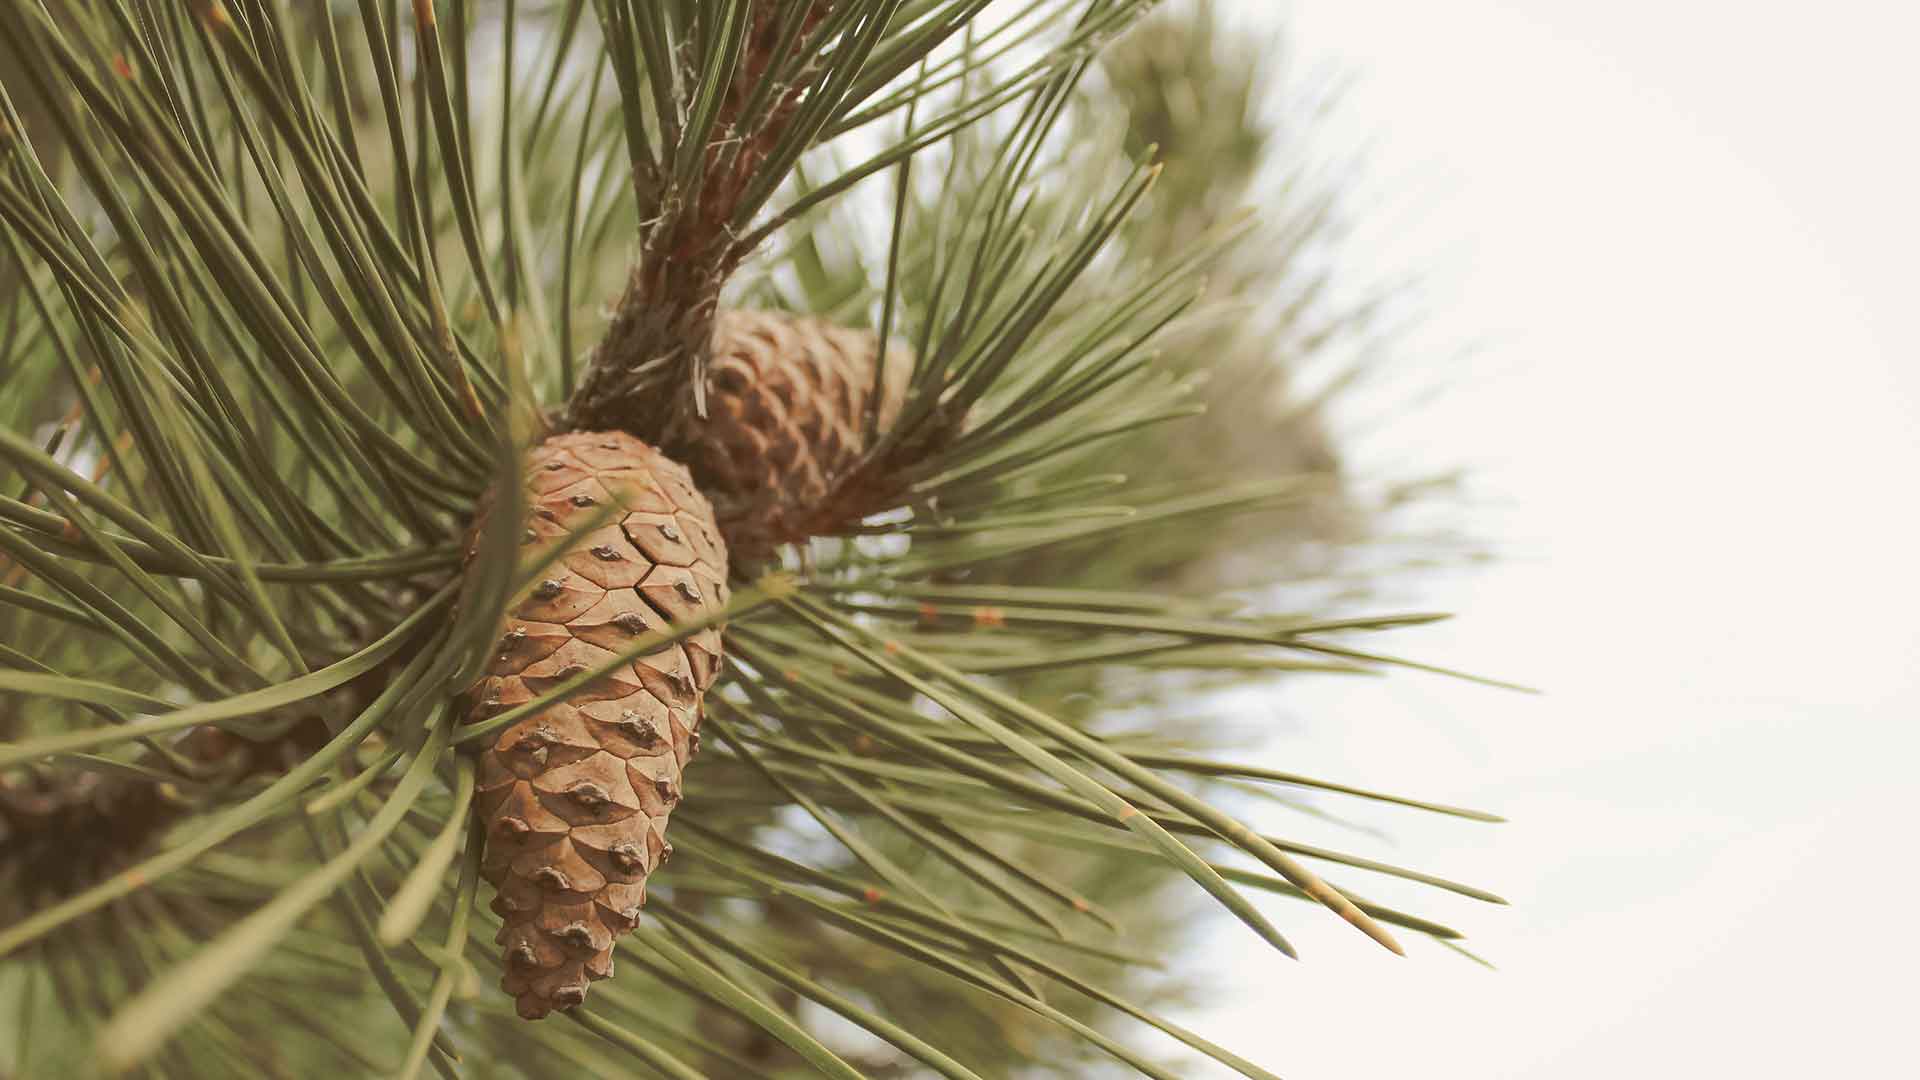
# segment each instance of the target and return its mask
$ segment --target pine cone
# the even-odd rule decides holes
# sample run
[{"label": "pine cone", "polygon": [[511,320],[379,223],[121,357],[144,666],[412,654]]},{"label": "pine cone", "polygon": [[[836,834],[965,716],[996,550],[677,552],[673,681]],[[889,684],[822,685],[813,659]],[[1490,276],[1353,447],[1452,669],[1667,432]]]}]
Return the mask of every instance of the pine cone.
[{"label": "pine cone", "polygon": [[[671,431],[667,444],[714,499],[720,528],[735,558],[750,563],[762,560],[780,545],[838,531],[879,510],[898,491],[897,472],[927,452],[924,443],[884,462],[865,461],[870,413],[879,412],[872,430],[885,433],[900,416],[913,364],[910,354],[898,348],[881,353],[876,334],[790,313],[726,310],[717,314],[710,359],[706,418],[687,416]],[[875,363],[884,365],[879,399],[873,394]]]},{"label": "pine cone", "polygon": [[0,893],[0,926],[9,925],[45,904],[62,899],[113,874],[140,853],[176,818],[180,805],[165,797],[158,785],[141,778],[90,772],[46,772],[30,770],[0,777],[0,878],[8,884]]},{"label": "pine cone", "polygon": [[[497,890],[492,909],[506,921],[496,940],[505,950],[504,988],[516,997],[519,1015],[532,1020],[582,1003],[589,981],[610,975],[614,937],[635,927],[647,877],[672,852],[664,837],[669,812],[680,799],[682,772],[697,749],[703,697],[723,662],[719,629],[711,628],[621,667],[558,703],[502,730],[482,758],[476,805],[488,832],[483,874]],[[526,474],[529,552],[589,521],[600,507],[615,503],[621,515],[585,535],[511,602],[494,658],[473,693],[472,720],[483,719],[528,701],[568,678],[608,664],[638,636],[719,610],[727,600],[727,558],[708,501],[694,488],[687,471],[633,436],[610,432],[555,435],[531,451]]]},{"label": "pine cone", "polygon": [[[0,775],[0,881],[15,884],[0,888],[0,926],[7,925],[29,912],[87,889],[148,854],[156,839],[191,807],[175,790],[153,779],[125,774],[28,768]],[[277,711],[285,726],[275,734],[247,737],[208,725],[192,729],[174,743],[174,750],[230,784],[284,769],[290,761],[303,760],[326,742],[331,733],[320,716],[292,707]],[[168,763],[151,753],[141,762],[164,770]]]}]

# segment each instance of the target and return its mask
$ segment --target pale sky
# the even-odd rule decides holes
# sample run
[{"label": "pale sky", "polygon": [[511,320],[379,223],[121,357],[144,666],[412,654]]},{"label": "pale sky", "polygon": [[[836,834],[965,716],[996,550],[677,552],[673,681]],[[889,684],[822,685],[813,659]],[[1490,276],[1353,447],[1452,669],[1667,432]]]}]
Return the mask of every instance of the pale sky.
[{"label": "pale sky", "polygon": [[1238,700],[1244,721],[1274,723],[1274,765],[1495,811],[1513,820],[1495,827],[1352,809],[1389,839],[1272,820],[1294,834],[1485,885],[1514,902],[1504,910],[1402,888],[1354,871],[1333,880],[1452,920],[1500,970],[1491,973],[1431,946],[1397,959],[1302,905],[1272,905],[1304,961],[1276,959],[1224,917],[1199,962],[1219,967],[1231,993],[1185,1019],[1290,1079],[1920,1076],[1912,1027],[1920,953],[1903,917],[1919,892],[1912,771],[1920,765],[1920,509],[1920,237],[1919,8],[1893,3],[1296,0],[1287,6],[1297,58],[1353,76],[1331,143],[1369,146],[1365,225],[1348,258],[1367,273],[1424,272],[1423,323],[1393,368],[1401,385],[1450,384],[1440,401],[1379,416],[1378,397],[1356,409],[1363,469],[1383,477],[1466,463],[1491,511],[1461,515],[1507,555],[1491,568],[1427,581],[1412,604],[1458,612],[1454,623],[1395,635],[1398,652],[1545,687],[1537,699],[1407,674],[1383,682],[1293,684],[1281,696]]}]

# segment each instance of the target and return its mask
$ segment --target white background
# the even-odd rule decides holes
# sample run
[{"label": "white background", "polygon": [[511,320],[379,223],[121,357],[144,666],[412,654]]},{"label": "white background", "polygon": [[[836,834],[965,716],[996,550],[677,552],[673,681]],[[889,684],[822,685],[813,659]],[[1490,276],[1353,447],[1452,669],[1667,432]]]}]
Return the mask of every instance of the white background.
[{"label": "white background", "polygon": [[1513,901],[1504,909],[1402,889],[1355,871],[1333,880],[1450,919],[1497,973],[1420,942],[1397,960],[1329,916],[1297,904],[1271,907],[1304,956],[1290,964],[1224,918],[1192,960],[1224,983],[1219,1000],[1182,1018],[1293,1079],[1399,1077],[1895,1077],[1920,1075],[1913,1031],[1920,956],[1907,915],[1920,898],[1913,771],[1920,766],[1920,353],[1920,14],[1908,3],[1834,3],[1296,0],[1282,14],[1296,60],[1355,78],[1330,135],[1368,149],[1365,226],[1347,256],[1365,275],[1426,272],[1421,328],[1395,362],[1395,378],[1452,387],[1438,402],[1367,417],[1361,467],[1383,477],[1468,464],[1487,510],[1462,515],[1504,553],[1492,568],[1428,580],[1415,600],[1460,614],[1452,623],[1393,636],[1398,652],[1544,687],[1532,698],[1410,674],[1383,682],[1302,682],[1243,707],[1244,721],[1273,723],[1272,764],[1503,813],[1512,823],[1492,826],[1365,811],[1388,837],[1290,827],[1290,832],[1485,885]]}]

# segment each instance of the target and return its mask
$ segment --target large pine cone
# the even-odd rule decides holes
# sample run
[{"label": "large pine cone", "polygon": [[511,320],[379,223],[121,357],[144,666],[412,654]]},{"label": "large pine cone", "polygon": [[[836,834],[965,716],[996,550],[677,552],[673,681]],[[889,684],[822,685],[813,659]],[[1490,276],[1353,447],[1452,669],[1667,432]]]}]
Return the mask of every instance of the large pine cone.
[{"label": "large pine cone", "polygon": [[[506,921],[496,941],[504,948],[506,988],[528,1020],[582,1003],[589,981],[611,974],[613,941],[636,924],[648,876],[672,852],[664,836],[669,812],[681,797],[682,772],[697,749],[703,698],[722,665],[720,631],[714,627],[619,668],[560,702],[502,730],[482,758],[476,805],[488,832],[483,874],[497,890],[492,909]],[[563,681],[606,665],[639,635],[717,611],[727,602],[727,557],[709,505],[683,468],[629,434],[611,432],[556,435],[532,450],[527,462],[528,552],[538,553],[611,503],[619,508],[613,520],[583,536],[509,604],[495,656],[473,692],[472,720],[480,720],[532,699]]]},{"label": "large pine cone", "polygon": [[[707,417],[685,417],[666,441],[715,501],[720,528],[736,558],[750,564],[764,558],[780,545],[834,532],[883,507],[874,505],[884,478],[856,475],[867,447],[869,416],[877,409],[873,430],[884,433],[899,418],[913,364],[909,353],[895,348],[882,353],[875,333],[842,327],[817,318],[778,312],[723,310],[717,314],[710,359]],[[884,365],[880,395],[873,395],[875,364]]]}]

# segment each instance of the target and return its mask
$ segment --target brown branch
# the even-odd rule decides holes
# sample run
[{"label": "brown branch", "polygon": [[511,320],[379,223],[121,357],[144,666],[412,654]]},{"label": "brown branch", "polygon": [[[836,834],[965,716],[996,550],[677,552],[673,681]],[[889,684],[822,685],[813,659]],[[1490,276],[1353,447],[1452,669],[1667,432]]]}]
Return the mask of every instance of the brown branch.
[{"label": "brown branch", "polygon": [[[751,250],[736,234],[745,199],[769,157],[786,135],[803,99],[809,68],[785,75],[786,85],[771,89],[772,104],[754,116],[746,115],[756,89],[779,73],[780,45],[794,17],[793,4],[762,0],[755,4],[744,50],[721,101],[696,191],[681,191],[669,177],[637,177],[641,223],[640,252],[610,323],[566,409],[562,426],[582,430],[618,429],[655,441],[679,412],[703,410],[707,360],[721,288]],[[831,0],[811,0],[801,12],[794,48],[804,54],[832,6]]]}]

